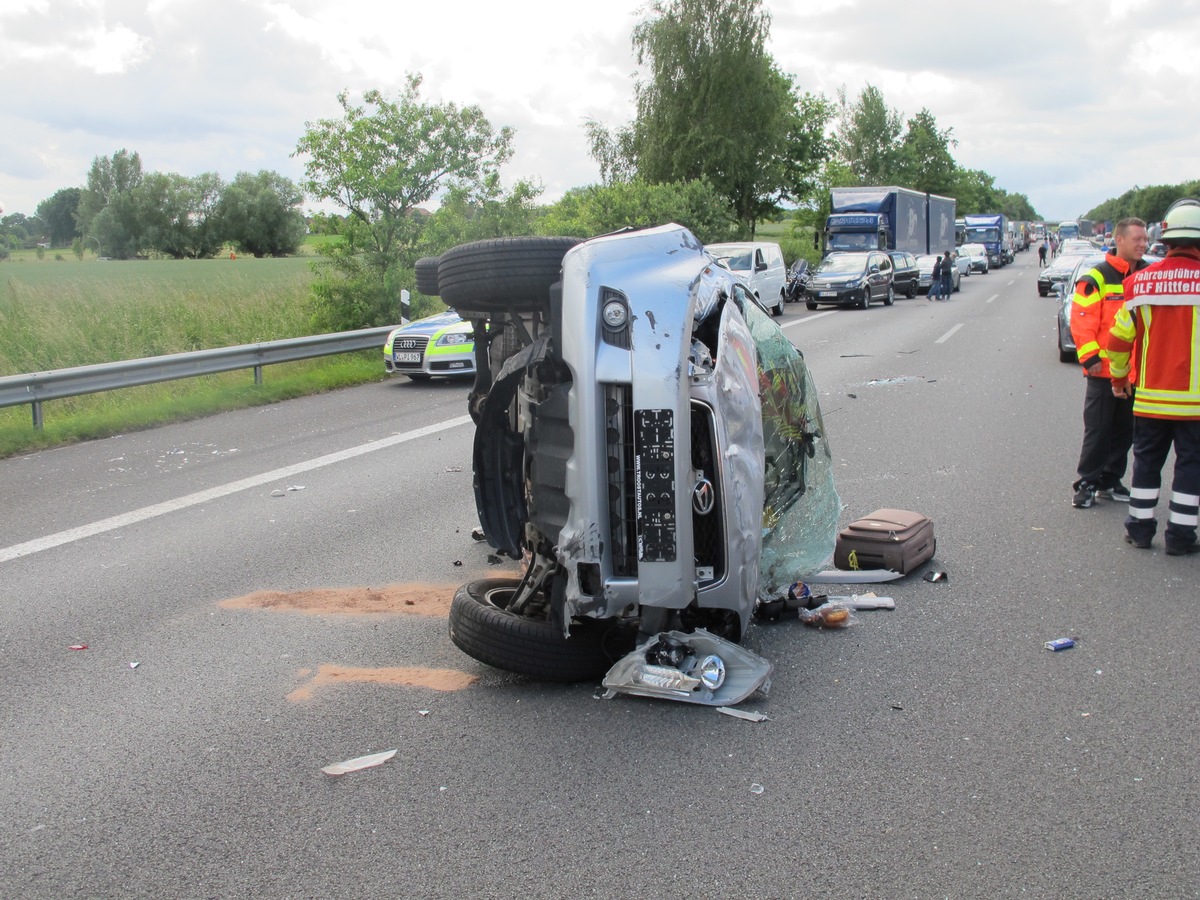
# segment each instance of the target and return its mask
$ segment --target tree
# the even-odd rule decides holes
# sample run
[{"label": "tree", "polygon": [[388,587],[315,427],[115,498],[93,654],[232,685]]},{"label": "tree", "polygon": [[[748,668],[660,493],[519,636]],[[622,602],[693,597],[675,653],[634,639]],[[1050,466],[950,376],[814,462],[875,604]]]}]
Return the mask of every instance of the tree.
[{"label": "tree", "polygon": [[994,177],[981,170],[960,169],[956,171],[955,186],[951,195],[956,198],[957,215],[992,213],[999,211],[1000,193],[994,184]]},{"label": "tree", "polygon": [[791,78],[781,72],[765,49],[771,19],[760,0],[655,0],[650,16],[634,28],[633,44],[638,64],[646,67],[649,76],[636,87],[637,116],[631,127],[610,132],[593,122],[588,125],[592,152],[610,184],[632,174],[650,185],[706,180],[729,201],[744,231],[752,235],[757,220],[777,211],[779,201],[798,199],[810,185],[826,149],[824,130],[830,110],[823,98],[798,94]]},{"label": "tree", "polygon": [[903,129],[900,113],[887,105],[880,90],[871,84],[862,90],[853,106],[849,103],[844,87],[838,90],[838,121],[835,140],[837,154],[860,185],[888,185],[898,180],[900,165],[899,139]]},{"label": "tree", "polygon": [[909,119],[898,153],[898,184],[919,191],[950,196],[954,188],[957,165],[949,149],[955,142],[952,137],[952,129],[939,130],[935,117],[926,109],[922,109],[917,115]]},{"label": "tree", "polygon": [[477,188],[511,156],[512,129],[494,130],[479,107],[424,103],[420,97],[421,75],[409,75],[405,89],[395,100],[374,89],[363,94],[364,105],[352,105],[346,92],[338,95],[343,117],[308,123],[295,153],[306,156],[304,190],[320,200],[328,200],[349,213],[339,242],[329,242],[320,249],[324,257],[314,289],[320,325],[336,328],[354,328],[394,321],[398,314],[399,292],[414,263],[421,225],[413,213],[439,191],[454,187]]},{"label": "tree", "polygon": [[68,247],[74,239],[82,236],[76,218],[82,192],[80,188],[72,187],[58,190],[50,197],[40,202],[37,207],[37,214],[46,224],[50,241],[53,247]]},{"label": "tree", "polygon": [[130,258],[140,249],[141,237],[133,191],[144,180],[140,155],[121,149],[110,158],[96,157],[89,172],[86,189],[82,193],[77,215],[80,232],[85,238],[94,237],[101,245],[105,255],[120,258]]},{"label": "tree", "polygon": [[999,211],[1010,219],[1021,221],[1040,221],[1041,218],[1031,204],[1027,196],[1023,193],[1011,193],[999,189]]},{"label": "tree", "polygon": [[432,256],[459,244],[491,238],[534,234],[539,210],[534,202],[541,193],[541,186],[525,180],[518,181],[509,192],[504,190],[496,173],[492,173],[474,186],[457,185],[447,190],[437,211],[424,223],[420,244],[422,255]]},{"label": "tree", "polygon": [[304,199],[302,190],[289,179],[273,171],[263,170],[255,174],[241,172],[221,191],[212,211],[213,220],[212,235],[217,241],[227,241],[258,258],[293,255],[303,242],[306,231],[306,223],[300,206]]},{"label": "tree", "polygon": [[626,227],[646,227],[675,222],[689,228],[704,244],[734,239],[739,234],[739,226],[728,201],[707,179],[698,180],[665,184],[649,184],[640,180],[573,189],[547,210],[538,227],[541,233],[569,235],[587,238]]},{"label": "tree", "polygon": [[224,242],[214,220],[214,209],[221,195],[223,183],[217,173],[206,173],[190,178],[179,174],[151,172],[145,176],[142,183],[133,191],[143,249],[155,251],[177,259],[212,257]]}]

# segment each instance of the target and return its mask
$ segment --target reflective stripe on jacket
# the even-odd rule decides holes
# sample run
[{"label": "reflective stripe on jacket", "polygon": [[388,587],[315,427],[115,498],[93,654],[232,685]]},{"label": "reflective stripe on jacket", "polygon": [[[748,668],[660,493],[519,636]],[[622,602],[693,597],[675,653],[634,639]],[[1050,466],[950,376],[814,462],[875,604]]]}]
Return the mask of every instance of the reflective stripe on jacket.
[{"label": "reflective stripe on jacket", "polygon": [[1145,261],[1140,259],[1133,265],[1110,252],[1103,262],[1090,270],[1076,283],[1071,308],[1070,327],[1081,365],[1099,356],[1101,361],[1100,369],[1088,372],[1100,377],[1110,377],[1108,354],[1106,347],[1108,333],[1124,300],[1124,279],[1130,274],[1146,267]]},{"label": "reflective stripe on jacket", "polygon": [[1126,302],[1113,323],[1106,346],[1114,381],[1127,379],[1132,369],[1137,372],[1133,414],[1145,417],[1171,419],[1200,419],[1200,250],[1171,250],[1165,259],[1129,277],[1125,282]]}]

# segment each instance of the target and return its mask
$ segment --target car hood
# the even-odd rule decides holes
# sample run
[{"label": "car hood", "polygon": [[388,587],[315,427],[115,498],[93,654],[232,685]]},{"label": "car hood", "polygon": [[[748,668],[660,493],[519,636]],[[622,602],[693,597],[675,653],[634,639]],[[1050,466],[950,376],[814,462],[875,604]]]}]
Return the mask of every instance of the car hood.
[{"label": "car hood", "polygon": [[462,319],[454,310],[447,310],[444,312],[412,322],[393,331],[393,335],[403,334],[408,335],[422,335],[429,336],[443,329],[453,325],[460,324],[464,326],[463,331],[471,331],[471,324]]}]

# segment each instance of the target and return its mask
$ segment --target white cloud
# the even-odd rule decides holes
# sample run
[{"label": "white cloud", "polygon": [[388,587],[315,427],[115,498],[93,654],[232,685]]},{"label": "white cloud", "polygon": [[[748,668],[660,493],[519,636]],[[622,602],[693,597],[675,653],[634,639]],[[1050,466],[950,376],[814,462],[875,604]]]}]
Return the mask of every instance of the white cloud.
[{"label": "white cloud", "polygon": [[[408,71],[424,74],[423,97],[481,106],[493,124],[516,128],[515,155],[504,176],[541,181],[548,200],[599,177],[582,128],[587,118],[618,126],[632,117],[634,61],[629,40],[644,0],[620,0],[567,7],[558,0],[515,0],[487,7],[467,0],[382,5],[366,0],[6,0],[0,7],[0,79],[37,88],[7,93],[0,114],[0,187],[10,210],[29,211],[60,187],[83,184],[92,158],[126,148],[140,152],[147,169],[193,174],[214,170],[231,179],[238,171],[270,168],[296,179],[302,163],[289,157],[307,121],[338,114],[336,95],[341,89],[399,91]],[[832,96],[843,84],[852,97],[870,82],[907,118],[926,106],[957,139],[956,157],[962,165],[991,172],[1003,188],[1025,193],[1048,218],[1075,215],[1135,184],[1170,183],[1198,177],[1192,148],[1197,122],[1189,102],[1200,90],[1200,59],[1189,45],[1200,30],[1200,0],[1036,0],[1011,0],[999,6],[911,0],[906,5],[867,0],[784,4],[767,2],[773,17],[771,52],[802,88]]]}]

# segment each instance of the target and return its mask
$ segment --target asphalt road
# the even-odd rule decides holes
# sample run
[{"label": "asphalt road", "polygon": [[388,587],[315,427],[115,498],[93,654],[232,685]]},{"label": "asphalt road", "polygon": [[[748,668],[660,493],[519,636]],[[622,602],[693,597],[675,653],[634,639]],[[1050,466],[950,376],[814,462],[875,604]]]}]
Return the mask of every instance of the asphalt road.
[{"label": "asphalt road", "polygon": [[[881,506],[917,509],[935,518],[942,584],[909,577],[885,586],[898,608],[862,614],[848,631],[822,633],[791,623],[755,627],[745,643],[775,664],[770,695],[744,704],[771,717],[753,725],[696,706],[626,698],[596,700],[596,685],[544,686],[486,668],[452,646],[439,608],[459,582],[500,570],[469,536],[474,520],[464,386],[393,381],[0,462],[0,895],[7,897],[1164,897],[1200,896],[1200,771],[1196,697],[1200,558],[1170,558],[1121,543],[1122,506],[1070,507],[1084,386],[1076,368],[1057,362],[1052,300],[1036,297],[1036,257],[1024,253],[1014,266],[969,278],[951,301],[812,313],[791,304],[781,324],[807,357],[821,392],[847,521]],[[409,585],[414,602],[390,613],[333,614],[342,594],[317,596],[322,614],[290,611],[263,599],[235,608],[222,602],[257,592]],[[382,766],[333,779],[320,771],[329,763],[394,748],[398,755]],[[1050,654],[1042,643],[1066,635],[1078,639],[1074,650]]]}]

